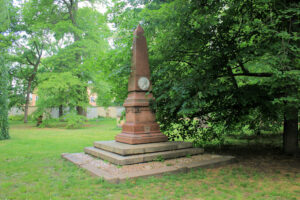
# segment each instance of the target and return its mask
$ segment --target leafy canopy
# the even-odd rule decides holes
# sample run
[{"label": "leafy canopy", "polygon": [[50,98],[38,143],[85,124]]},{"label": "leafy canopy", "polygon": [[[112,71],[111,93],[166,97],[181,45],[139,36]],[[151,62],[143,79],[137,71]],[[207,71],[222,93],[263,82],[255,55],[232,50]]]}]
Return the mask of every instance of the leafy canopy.
[{"label": "leafy canopy", "polygon": [[[300,3],[296,1],[286,1],[286,2],[270,0],[248,1],[217,1],[175,0],[173,1],[162,1],[140,2],[136,5],[128,6],[131,2],[117,1],[111,15],[119,34],[115,44],[117,49],[130,48],[132,26],[140,21],[145,30],[148,43],[154,88],[153,92],[156,99],[154,106],[163,131],[167,132],[171,138],[180,137],[184,139],[189,137],[196,138],[200,135],[211,134],[215,138],[248,125],[251,130],[255,131],[262,127],[274,127],[274,122],[281,123],[286,108],[292,105],[299,110],[300,96],[299,21]],[[174,133],[174,127],[177,123],[184,127],[184,131]],[[126,57],[126,63],[130,63],[130,59]],[[187,123],[186,119],[190,119]]]}]

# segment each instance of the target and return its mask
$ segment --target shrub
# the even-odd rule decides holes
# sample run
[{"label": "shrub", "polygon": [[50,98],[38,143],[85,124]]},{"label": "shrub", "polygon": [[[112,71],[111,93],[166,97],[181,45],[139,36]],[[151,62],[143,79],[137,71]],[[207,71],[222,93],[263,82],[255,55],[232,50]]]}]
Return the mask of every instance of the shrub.
[{"label": "shrub", "polygon": [[7,118],[9,118],[9,120],[14,121],[23,121],[24,119],[24,115],[22,114],[20,115],[11,115]]},{"label": "shrub", "polygon": [[67,123],[66,128],[72,129],[81,128],[83,124],[86,120],[86,117],[85,117],[74,112],[71,112],[67,114],[63,116],[62,116],[65,122],[66,121]]},{"label": "shrub", "polygon": [[44,119],[38,127],[43,128],[47,127],[48,128],[57,127],[57,123],[59,122],[59,119],[51,118],[46,118],[48,119]]},{"label": "shrub", "polygon": [[220,145],[224,143],[225,135],[224,125],[220,124],[206,124],[202,121],[196,118],[192,119],[186,118],[182,119],[177,122],[179,123],[173,123],[170,130],[165,131],[169,139],[173,140],[178,139],[188,140],[192,140],[196,147],[197,146],[203,147],[207,145]]}]

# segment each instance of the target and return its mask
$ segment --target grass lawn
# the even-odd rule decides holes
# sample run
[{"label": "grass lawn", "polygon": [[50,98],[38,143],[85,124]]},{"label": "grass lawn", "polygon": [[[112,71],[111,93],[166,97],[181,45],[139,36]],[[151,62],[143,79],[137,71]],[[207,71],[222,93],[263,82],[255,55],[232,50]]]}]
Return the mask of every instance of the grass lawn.
[{"label": "grass lawn", "polygon": [[199,170],[186,174],[168,175],[160,177],[141,178],[116,185],[108,183],[99,178],[92,177],[83,170],[61,158],[61,153],[68,152],[82,152],[84,147],[91,146],[95,140],[113,140],[115,135],[121,132],[116,126],[116,121],[111,119],[103,119],[99,121],[89,122],[84,129],[71,130],[60,128],[37,128],[31,123],[25,125],[21,122],[11,123],[10,130],[11,140],[0,141],[0,199],[127,199],[300,199],[300,163],[299,158],[276,155],[272,152],[268,153],[268,149],[257,151],[253,153],[238,149],[226,151],[237,156],[239,162],[231,165],[214,169]]}]

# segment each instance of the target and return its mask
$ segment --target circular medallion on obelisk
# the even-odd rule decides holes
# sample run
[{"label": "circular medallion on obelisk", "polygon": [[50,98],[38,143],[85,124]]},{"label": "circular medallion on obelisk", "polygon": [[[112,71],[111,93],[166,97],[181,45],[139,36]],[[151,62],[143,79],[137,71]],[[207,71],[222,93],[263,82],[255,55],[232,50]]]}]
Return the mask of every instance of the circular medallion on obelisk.
[{"label": "circular medallion on obelisk", "polygon": [[139,78],[138,83],[139,88],[143,90],[147,90],[148,89],[150,85],[150,80],[149,82],[148,78],[144,77],[140,77],[142,78]]}]

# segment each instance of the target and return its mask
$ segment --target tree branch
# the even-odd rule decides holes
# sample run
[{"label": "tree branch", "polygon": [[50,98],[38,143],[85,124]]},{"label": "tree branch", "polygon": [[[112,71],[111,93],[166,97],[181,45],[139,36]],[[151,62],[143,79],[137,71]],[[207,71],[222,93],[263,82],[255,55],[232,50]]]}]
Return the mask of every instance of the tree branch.
[{"label": "tree branch", "polygon": [[185,63],[191,66],[197,66],[195,64],[187,61],[180,60],[176,60],[172,59],[174,60],[167,60],[170,62],[180,62],[178,63],[182,62],[180,63]]},{"label": "tree branch", "polygon": [[66,0],[63,0],[63,1],[68,8],[68,10],[70,6]]},{"label": "tree branch", "polygon": [[244,74],[245,73],[249,73],[248,69],[246,69],[243,63],[239,61],[238,64],[239,68],[240,66]]},{"label": "tree branch", "polygon": [[274,74],[270,73],[239,73],[235,74],[231,74],[234,76],[244,76],[259,77],[270,77]]},{"label": "tree branch", "polygon": [[34,66],[34,63],[30,61],[30,60],[26,55],[26,59],[29,64]]},{"label": "tree branch", "polygon": [[40,54],[37,43],[34,41],[33,43],[38,54],[40,57]]}]

